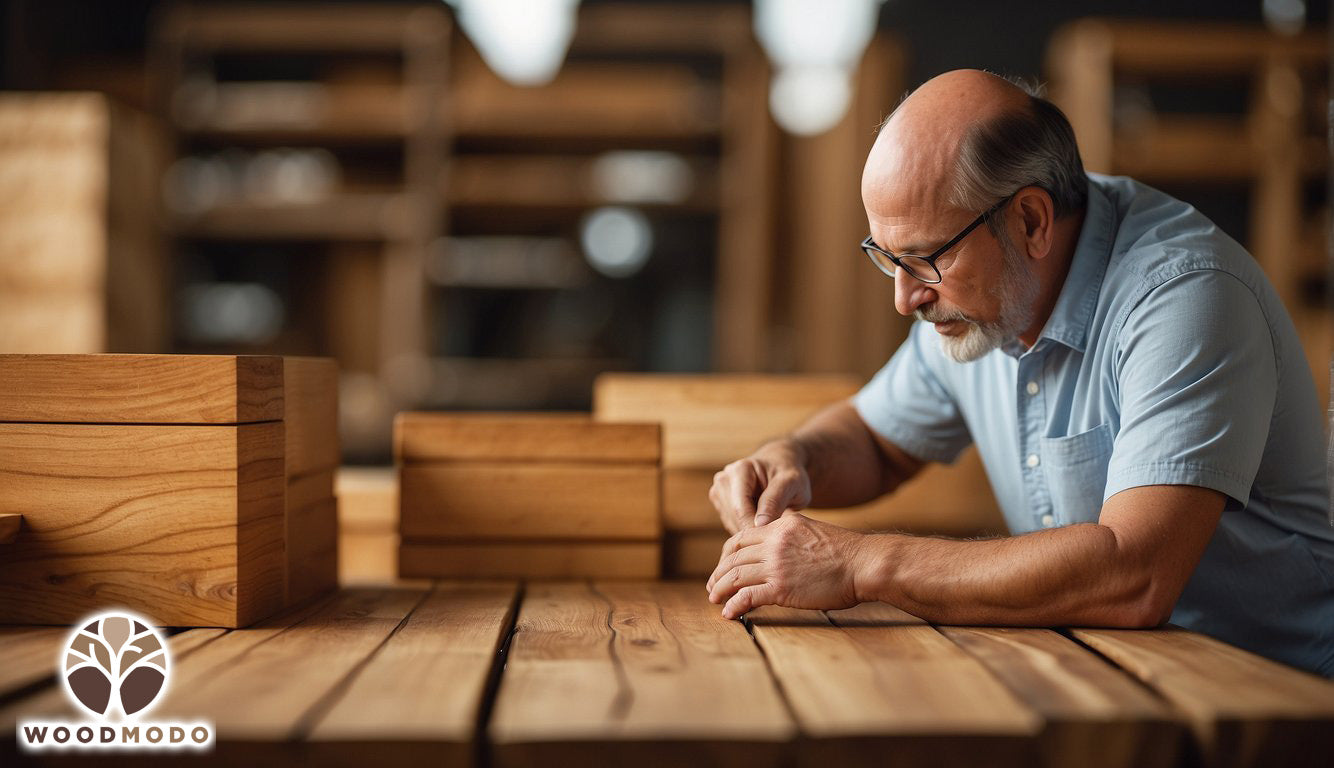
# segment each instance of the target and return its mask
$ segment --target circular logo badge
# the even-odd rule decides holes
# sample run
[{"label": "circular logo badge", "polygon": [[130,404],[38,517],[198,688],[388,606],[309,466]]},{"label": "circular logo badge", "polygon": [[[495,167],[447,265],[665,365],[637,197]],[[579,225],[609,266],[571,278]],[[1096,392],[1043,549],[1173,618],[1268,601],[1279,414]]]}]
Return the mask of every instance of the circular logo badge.
[{"label": "circular logo badge", "polygon": [[94,616],[71,634],[64,652],[62,679],[71,699],[96,716],[107,717],[119,712],[127,716],[142,712],[155,702],[165,689],[169,666],[168,649],[163,637],[143,618],[120,612],[109,612]]}]

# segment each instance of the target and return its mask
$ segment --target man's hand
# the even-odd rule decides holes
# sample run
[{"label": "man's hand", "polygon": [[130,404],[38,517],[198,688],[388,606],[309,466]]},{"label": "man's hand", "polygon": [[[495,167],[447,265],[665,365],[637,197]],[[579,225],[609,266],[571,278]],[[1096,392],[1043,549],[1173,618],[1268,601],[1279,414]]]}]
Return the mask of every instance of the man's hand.
[{"label": "man's hand", "polygon": [[707,583],[710,601],[716,604],[726,601],[722,615],[732,620],[761,605],[774,604],[795,608],[834,609],[850,607],[862,601],[857,590],[858,572],[866,566],[865,555],[869,536],[815,520],[794,512],[787,512],[770,525],[745,528],[731,537],[725,545],[719,564]]},{"label": "man's hand", "polygon": [[761,526],[778,518],[786,510],[801,510],[811,503],[811,482],[806,470],[804,452],[793,440],[779,440],[766,444],[750,456],[731,463],[715,475],[708,497],[720,515],[723,525],[733,534],[753,526]]}]

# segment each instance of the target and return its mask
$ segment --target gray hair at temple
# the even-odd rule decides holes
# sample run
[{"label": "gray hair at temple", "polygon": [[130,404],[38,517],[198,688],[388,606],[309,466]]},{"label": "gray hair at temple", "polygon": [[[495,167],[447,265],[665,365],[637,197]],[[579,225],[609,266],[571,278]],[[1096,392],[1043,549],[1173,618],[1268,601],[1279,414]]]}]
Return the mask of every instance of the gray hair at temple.
[{"label": "gray hair at temple", "polygon": [[[1063,113],[1044,97],[1040,86],[1022,79],[1002,76],[1028,95],[1028,109],[1009,112],[997,118],[970,126],[960,147],[955,177],[948,199],[951,204],[970,210],[983,210],[1025,186],[1034,185],[1046,190],[1053,200],[1055,215],[1059,218],[1083,209],[1087,200],[1087,179],[1072,127]],[[996,233],[999,226],[993,218],[986,223]]]}]

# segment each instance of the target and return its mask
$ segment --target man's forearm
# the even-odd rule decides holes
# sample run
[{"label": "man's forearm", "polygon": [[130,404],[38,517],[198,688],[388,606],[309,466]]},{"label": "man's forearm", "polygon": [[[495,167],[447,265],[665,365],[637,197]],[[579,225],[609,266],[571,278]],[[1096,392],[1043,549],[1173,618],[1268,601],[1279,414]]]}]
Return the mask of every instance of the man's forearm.
[{"label": "man's forearm", "polygon": [[857,585],[858,599],[889,602],[924,619],[939,623],[1038,626],[1078,625],[1127,627],[1156,625],[1166,620],[1163,601],[1146,568],[1138,567],[1120,551],[1114,530],[1099,524],[1081,524],[1004,539],[965,541],[892,534],[867,535]]},{"label": "man's forearm", "polygon": [[843,507],[864,503],[879,496],[897,484],[897,479],[886,477],[886,468],[873,439],[850,403],[845,401],[831,406],[816,414],[787,438],[806,470],[811,482],[812,507]]}]

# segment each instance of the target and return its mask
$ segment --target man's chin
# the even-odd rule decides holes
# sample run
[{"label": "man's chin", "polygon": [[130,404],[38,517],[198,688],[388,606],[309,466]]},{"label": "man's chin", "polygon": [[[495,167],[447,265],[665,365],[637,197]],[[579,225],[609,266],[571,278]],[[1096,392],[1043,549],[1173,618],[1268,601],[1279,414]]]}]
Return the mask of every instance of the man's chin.
[{"label": "man's chin", "polygon": [[[979,359],[1000,346],[1004,342],[994,334],[988,334],[984,328],[977,324],[963,321],[935,325],[942,350],[955,362],[966,363]],[[942,325],[949,326],[955,324],[956,328],[941,328]]]}]

